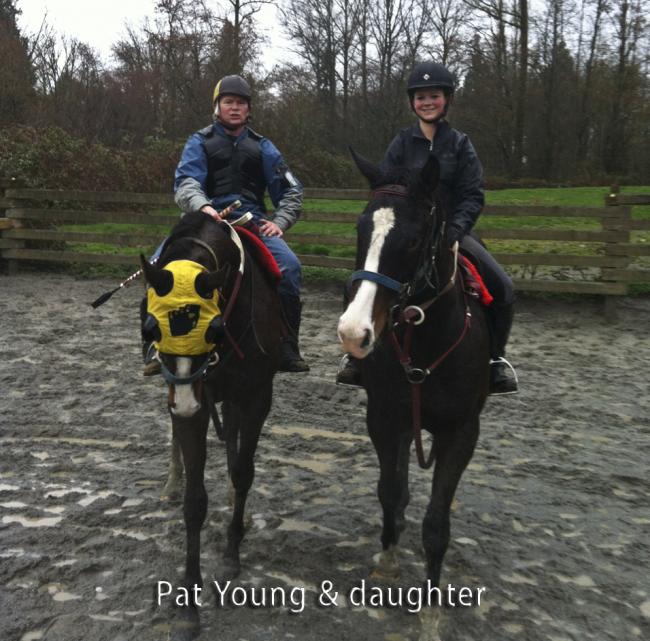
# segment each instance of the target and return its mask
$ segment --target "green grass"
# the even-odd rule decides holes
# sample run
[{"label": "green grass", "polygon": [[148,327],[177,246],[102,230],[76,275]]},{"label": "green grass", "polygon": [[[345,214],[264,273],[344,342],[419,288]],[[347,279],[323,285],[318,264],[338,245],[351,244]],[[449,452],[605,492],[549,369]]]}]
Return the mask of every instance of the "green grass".
[{"label": "green grass", "polygon": [[[511,189],[486,192],[486,203],[494,205],[535,205],[577,207],[602,207],[609,192],[609,187]],[[363,210],[366,202],[351,200],[319,200],[311,199],[304,202],[304,212],[346,213],[350,215],[350,223],[323,223],[301,220],[291,231],[297,234],[313,234],[355,237],[355,225],[357,217]],[[589,230],[600,230],[600,223],[597,219],[584,217],[508,217],[487,215],[480,218],[476,228],[478,232],[489,229]],[[488,238],[487,243],[491,251],[501,253],[554,253],[584,255],[596,255],[604,252],[604,244],[598,243],[503,240]],[[90,225],[77,224],[61,226],[61,230],[132,234],[137,235],[152,235],[163,239],[177,220],[178,212],[172,207],[151,212],[170,216],[169,226],[102,223]],[[74,251],[115,254],[120,253],[137,256],[141,251],[147,254],[154,251],[155,243],[147,247],[117,247],[103,243],[75,243],[67,243],[67,248]],[[355,257],[355,247],[300,243],[290,241],[295,253],[341,257]],[[340,280],[346,278],[345,270],[305,267],[305,278],[317,280],[327,279]],[[650,206],[634,206],[632,212],[633,219],[650,219]],[[643,243],[650,242],[650,231],[638,231],[631,234],[633,242]],[[630,186],[622,189],[622,193],[650,193],[650,186]],[[650,258],[637,259],[636,265],[650,266]],[[536,268],[518,269],[524,275],[534,272]],[[518,276],[517,268],[508,268]],[[109,273],[121,268],[111,267]],[[92,267],[101,273],[99,268]]]}]

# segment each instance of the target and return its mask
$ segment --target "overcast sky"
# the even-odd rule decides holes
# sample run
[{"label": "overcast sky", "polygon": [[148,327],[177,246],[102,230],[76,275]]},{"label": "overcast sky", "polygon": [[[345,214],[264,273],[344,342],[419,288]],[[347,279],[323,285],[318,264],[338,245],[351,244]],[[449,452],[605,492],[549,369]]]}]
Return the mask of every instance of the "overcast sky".
[{"label": "overcast sky", "polygon": [[[111,47],[125,31],[126,23],[138,28],[146,17],[153,17],[156,0],[111,0],[100,2],[89,0],[18,0],[17,5],[22,12],[18,19],[19,26],[25,34],[36,34],[45,16],[49,25],[62,35],[72,36],[86,43],[99,52],[104,62],[111,62]],[[261,57],[266,67],[281,59],[287,59],[288,53],[275,43],[280,39],[271,37],[278,32],[274,7],[270,6],[262,9],[260,23],[272,45],[264,51]]]}]

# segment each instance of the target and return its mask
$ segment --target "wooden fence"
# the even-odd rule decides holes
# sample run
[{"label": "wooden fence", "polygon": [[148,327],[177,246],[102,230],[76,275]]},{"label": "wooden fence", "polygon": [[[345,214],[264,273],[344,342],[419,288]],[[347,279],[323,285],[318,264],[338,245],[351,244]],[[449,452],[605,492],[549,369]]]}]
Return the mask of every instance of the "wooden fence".
[{"label": "wooden fence", "polygon": [[[486,206],[482,215],[483,227],[480,232],[498,261],[511,272],[517,289],[523,291],[599,294],[607,296],[625,295],[631,283],[650,283],[650,269],[645,269],[634,263],[650,255],[650,243],[634,242],[633,231],[650,231],[650,220],[635,220],[631,214],[632,205],[650,204],[650,195],[636,196],[610,193],[601,207],[517,206]],[[176,215],[162,212],[174,210],[173,197],[168,194],[117,193],[28,189],[13,180],[0,179],[0,256],[10,270],[17,270],[20,261],[31,261],[125,265],[135,269],[138,264],[136,252],[126,253],[123,248],[150,248],[158,244],[177,219]],[[312,233],[300,232],[301,224],[286,234],[287,241],[296,248],[303,265],[347,269],[353,269],[354,258],[302,253],[300,247],[319,247],[324,254],[331,247],[354,247],[356,243],[353,225],[357,214],[305,211],[301,221],[328,223],[349,223],[349,230],[342,234]],[[366,201],[368,195],[365,190],[306,189],[305,198]],[[98,223],[122,223],[151,225],[152,233],[84,230],[76,227]],[[547,229],[526,227],[525,220],[575,220],[582,229]],[[93,243],[110,244],[115,252],[90,251],[82,246]],[[516,252],[499,250],[500,240],[518,248]],[[363,209],[360,201],[357,213]]]}]

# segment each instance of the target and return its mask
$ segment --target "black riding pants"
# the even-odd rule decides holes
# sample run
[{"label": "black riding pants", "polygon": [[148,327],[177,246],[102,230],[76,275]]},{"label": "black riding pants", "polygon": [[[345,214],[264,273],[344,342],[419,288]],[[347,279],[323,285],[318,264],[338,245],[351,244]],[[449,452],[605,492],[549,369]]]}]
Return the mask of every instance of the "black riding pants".
[{"label": "black riding pants", "polygon": [[509,306],[513,304],[515,299],[514,287],[512,281],[506,272],[491,255],[483,245],[470,235],[465,235],[460,244],[462,249],[476,259],[479,263],[478,268],[482,275],[487,288],[494,298],[494,304],[498,306]]}]

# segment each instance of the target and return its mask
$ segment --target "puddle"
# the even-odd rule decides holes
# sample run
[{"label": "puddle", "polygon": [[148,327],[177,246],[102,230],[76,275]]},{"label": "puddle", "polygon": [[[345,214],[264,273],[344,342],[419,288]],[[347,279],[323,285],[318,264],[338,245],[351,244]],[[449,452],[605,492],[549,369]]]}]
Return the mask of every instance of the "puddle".
[{"label": "puddle", "polygon": [[115,491],[106,490],[87,496],[86,498],[80,499],[77,503],[83,507],[87,507],[88,506],[97,500],[107,498],[112,495],[117,495]]},{"label": "puddle", "polygon": [[148,535],[143,532],[139,531],[134,531],[114,529],[112,531],[113,536],[123,536],[134,539],[140,541],[144,541],[148,540],[152,538],[152,536]]},{"label": "puddle", "polygon": [[348,432],[338,432],[320,429],[311,428],[299,426],[273,426],[269,429],[271,433],[285,436],[292,435],[297,435],[309,440],[315,437],[344,441],[369,441],[368,435],[360,435]]},{"label": "puddle", "polygon": [[4,503],[0,503],[0,507],[2,507],[6,509],[17,509],[24,508],[28,507],[28,505],[19,501],[12,501]]},{"label": "puddle", "polygon": [[311,532],[319,531],[320,532],[339,536],[341,532],[309,522],[287,518],[282,520],[282,523],[277,528],[278,531],[288,531]]},{"label": "puddle", "polygon": [[14,444],[22,442],[51,443],[62,443],[70,445],[91,446],[102,446],[117,449],[125,449],[130,446],[130,441],[124,441],[80,438],[70,437],[40,437],[24,438],[8,437],[6,438],[0,438],[0,443]]},{"label": "puddle", "polygon": [[52,527],[57,525],[62,521],[62,517],[53,517],[33,518],[22,515],[9,515],[4,517],[3,515],[2,522],[6,524],[13,523],[18,523],[27,528],[44,527]]},{"label": "puddle", "polygon": [[331,471],[332,464],[328,462],[322,462],[312,459],[292,459],[276,456],[267,456],[266,461],[275,461],[286,465],[290,465],[311,471],[321,475],[329,474]]}]

